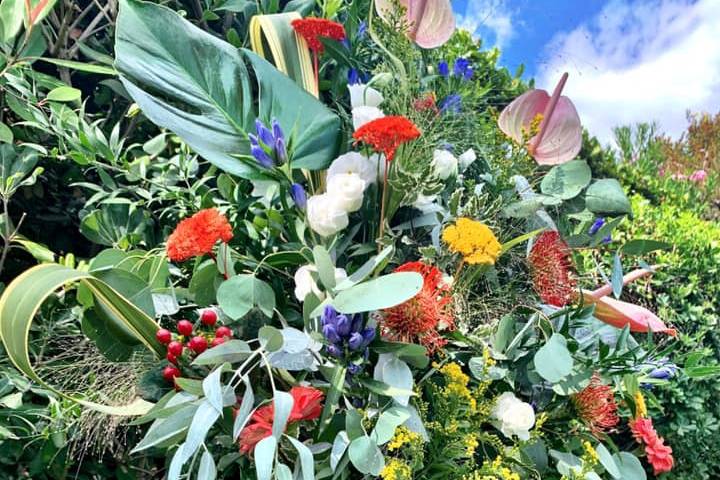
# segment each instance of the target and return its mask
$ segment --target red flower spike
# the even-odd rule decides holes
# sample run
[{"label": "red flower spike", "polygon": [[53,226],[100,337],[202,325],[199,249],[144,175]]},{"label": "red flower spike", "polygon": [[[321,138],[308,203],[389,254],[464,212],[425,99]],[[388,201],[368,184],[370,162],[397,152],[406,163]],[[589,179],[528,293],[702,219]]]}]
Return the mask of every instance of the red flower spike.
[{"label": "red flower spike", "polygon": [[170,261],[183,261],[193,257],[211,253],[215,244],[219,241],[229,242],[233,236],[231,227],[226,217],[215,209],[203,209],[191,217],[180,222],[167,240],[167,253]]},{"label": "red flower spike", "polygon": [[199,354],[205,351],[208,347],[208,342],[204,337],[200,336],[194,336],[188,343],[188,347],[194,352]]},{"label": "red flower spike", "polygon": [[557,231],[545,231],[538,237],[529,254],[528,259],[531,269],[533,286],[543,302],[558,307],[562,307],[574,301],[577,297],[576,282],[573,270],[573,266],[569,247],[562,239]]},{"label": "red flower spike", "polygon": [[174,378],[179,377],[181,374],[180,370],[175,367],[176,366],[168,365],[163,369],[162,374],[164,379],[169,382],[174,382]]},{"label": "red flower spike", "polygon": [[178,357],[182,355],[184,347],[183,344],[177,341],[173,341],[168,344],[167,349],[168,353],[174,355],[172,356]]},{"label": "red flower spike", "polygon": [[159,343],[167,345],[172,341],[172,334],[169,330],[165,329],[161,329],[156,332],[156,338]]},{"label": "red flower spike", "polygon": [[180,320],[177,325],[177,330],[179,334],[184,336],[188,336],[192,335],[193,331],[193,325],[190,321],[186,320]]},{"label": "red flower spike", "polygon": [[293,20],[291,24],[293,28],[307,43],[310,50],[319,54],[324,52],[324,46],[320,40],[321,37],[333,39],[337,41],[341,41],[345,39],[346,33],[342,24],[321,18],[305,18]]},{"label": "red flower spike", "polygon": [[614,398],[613,390],[611,386],[602,384],[600,376],[594,373],[589,385],[580,392],[576,394],[572,395],[572,400],[581,420],[587,425],[593,435],[598,437],[603,433],[610,431],[619,423],[619,418],[617,415],[617,405]]},{"label": "red flower spike", "polygon": [[392,161],[398,148],[403,144],[421,137],[421,133],[413,122],[402,116],[386,116],[367,123],[358,129],[353,135],[356,144],[362,142],[370,146],[378,153],[383,153],[389,163]]},{"label": "red flower spike", "polygon": [[391,340],[411,343],[418,342],[427,348],[432,353],[443,346],[448,342],[440,335],[439,330],[454,330],[455,326],[452,311],[452,299],[450,286],[443,281],[443,275],[441,271],[433,266],[418,261],[407,263],[397,268],[394,272],[417,272],[423,276],[423,289],[413,298],[400,305],[384,310],[380,324],[382,335]]}]

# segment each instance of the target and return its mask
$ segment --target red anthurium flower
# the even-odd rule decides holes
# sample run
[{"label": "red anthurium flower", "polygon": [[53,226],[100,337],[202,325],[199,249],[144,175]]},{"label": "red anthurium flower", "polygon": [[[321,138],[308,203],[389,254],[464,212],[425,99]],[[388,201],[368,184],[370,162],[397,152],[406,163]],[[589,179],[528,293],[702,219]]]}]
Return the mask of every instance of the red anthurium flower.
[{"label": "red anthurium flower", "polygon": [[180,222],[167,240],[167,253],[170,260],[175,261],[183,261],[193,257],[211,253],[215,244],[219,241],[227,242],[231,240],[233,236],[232,229],[226,217],[214,208],[202,210],[192,216]]},{"label": "red anthurium flower", "polygon": [[325,47],[320,40],[321,37],[333,39],[339,41],[345,39],[346,33],[343,25],[323,18],[306,18],[293,20],[291,24],[293,28],[307,43],[309,48],[314,52],[323,53]]},{"label": "red anthurium flower", "polygon": [[533,89],[521,95],[503,110],[499,118],[498,123],[501,130],[519,144],[524,143],[529,135],[533,135],[527,144],[528,151],[540,165],[554,165],[564,163],[575,158],[581,149],[582,139],[582,128],[578,114],[570,99],[560,95],[567,79],[568,74],[564,72],[551,97],[546,90]]},{"label": "red anthurium flower", "polygon": [[[421,47],[426,48],[436,48],[446,43],[455,31],[456,23],[450,0],[399,0],[399,5],[405,8],[406,20],[409,26],[408,37]],[[375,4],[378,15],[387,21],[393,13],[395,5],[391,0],[376,0]]]},{"label": "red anthurium flower", "polygon": [[416,139],[420,137],[421,133],[413,122],[402,116],[388,116],[368,122],[364,125],[354,132],[353,137],[356,141],[355,143],[362,142],[367,144],[373,148],[376,152],[384,154],[388,162],[392,161],[398,148],[403,144]]}]

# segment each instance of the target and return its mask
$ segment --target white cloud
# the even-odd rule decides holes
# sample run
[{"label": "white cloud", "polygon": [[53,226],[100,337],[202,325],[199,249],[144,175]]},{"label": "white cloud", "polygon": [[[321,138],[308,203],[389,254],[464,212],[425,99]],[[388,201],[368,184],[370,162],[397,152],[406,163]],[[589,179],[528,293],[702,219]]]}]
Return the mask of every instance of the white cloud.
[{"label": "white cloud", "polygon": [[482,38],[489,33],[494,37],[494,47],[503,48],[514,37],[515,33],[513,26],[513,15],[507,7],[505,0],[468,0],[465,13],[457,16],[458,26],[467,30],[474,34],[478,35]]},{"label": "white cloud", "polygon": [[612,141],[611,130],[614,126],[656,120],[667,134],[678,137],[687,126],[686,110],[717,112],[720,108],[720,0],[611,0],[593,20],[570,31],[558,34],[546,47],[547,62],[540,67],[538,87],[551,89],[563,71],[570,72],[570,78],[564,91],[575,103],[584,125],[604,142]]}]

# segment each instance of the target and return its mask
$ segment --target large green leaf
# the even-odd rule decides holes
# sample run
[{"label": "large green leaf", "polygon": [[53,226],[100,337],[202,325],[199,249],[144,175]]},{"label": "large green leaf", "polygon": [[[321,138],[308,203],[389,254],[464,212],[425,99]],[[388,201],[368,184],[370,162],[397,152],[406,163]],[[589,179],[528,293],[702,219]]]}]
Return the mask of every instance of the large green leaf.
[{"label": "large green leaf", "polygon": [[595,181],[587,190],[586,195],[586,205],[589,210],[595,213],[631,213],[631,206],[619,182],[615,179],[603,179]]},{"label": "large green leaf", "polygon": [[[237,157],[250,154],[247,132],[253,130],[256,117],[266,122],[275,117],[291,140],[294,166],[312,169],[322,169],[335,157],[340,120],[330,110],[269,63],[247,49],[239,50],[194,26],[168,8],[152,3],[135,0],[121,0],[116,32],[116,68],[125,87],[147,117],[157,124],[175,132],[202,156],[228,172],[247,177],[258,176],[258,169]],[[257,106],[252,95],[254,82],[258,93]],[[253,82],[248,67],[255,73]]]},{"label": "large green leaf", "polygon": [[565,200],[573,198],[579,194],[591,181],[591,171],[585,160],[572,160],[572,161],[553,167],[542,180],[541,185],[542,194],[555,196]]},{"label": "large green leaf", "polygon": [[104,313],[112,318],[114,324],[121,325],[148,348],[161,356],[165,352],[154,336],[159,327],[153,319],[107,283],[85,272],[81,272],[58,264],[43,264],[30,269],[19,276],[9,284],[0,298],[0,339],[4,345],[8,357],[18,369],[33,380],[63,396],[90,408],[110,414],[123,416],[144,414],[152,404],[138,398],[130,404],[122,406],[108,406],[65,394],[54,389],[43,381],[35,371],[30,361],[28,341],[32,321],[44,301],[58,289],[78,282],[84,285],[94,296],[96,306],[102,306]]}]

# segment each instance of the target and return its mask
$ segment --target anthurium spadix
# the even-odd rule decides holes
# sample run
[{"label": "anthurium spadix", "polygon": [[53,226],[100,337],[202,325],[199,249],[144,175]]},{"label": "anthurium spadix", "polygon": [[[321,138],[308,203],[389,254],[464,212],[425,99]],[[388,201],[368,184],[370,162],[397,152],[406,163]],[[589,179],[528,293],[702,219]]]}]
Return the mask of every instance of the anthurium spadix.
[{"label": "anthurium spadix", "polygon": [[557,165],[574,159],[580,151],[582,142],[582,128],[579,116],[571,100],[561,94],[568,77],[564,72],[551,97],[547,91],[539,89],[530,90],[517,98],[502,111],[498,121],[500,129],[517,143],[526,145],[529,153],[540,165]]},{"label": "anthurium spadix", "polygon": [[[398,3],[405,8],[407,21],[409,26],[408,37],[423,48],[436,48],[447,42],[454,32],[456,24],[450,0],[399,0]],[[395,9],[393,0],[376,0],[375,4],[378,15],[384,20],[388,20]]]},{"label": "anthurium spadix", "polygon": [[[677,336],[676,330],[666,326],[662,320],[646,308],[641,306],[609,297],[613,286],[606,285],[593,291],[582,291],[584,302],[595,305],[594,316],[604,322],[618,328],[624,328],[627,324],[632,332],[646,332],[665,333],[672,336]],[[626,284],[651,274],[652,270],[644,269],[639,269],[629,273],[623,277],[623,283]]]}]

